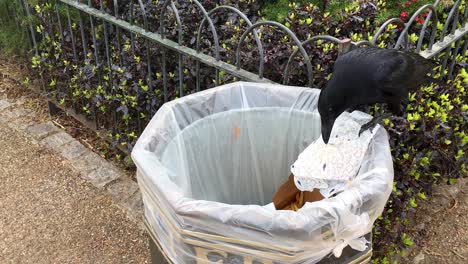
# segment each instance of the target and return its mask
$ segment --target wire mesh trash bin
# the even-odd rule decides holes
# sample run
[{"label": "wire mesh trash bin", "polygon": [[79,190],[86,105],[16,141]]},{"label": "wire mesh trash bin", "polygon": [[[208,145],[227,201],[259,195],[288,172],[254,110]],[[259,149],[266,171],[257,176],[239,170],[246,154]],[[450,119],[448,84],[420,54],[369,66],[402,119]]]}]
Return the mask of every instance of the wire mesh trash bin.
[{"label": "wire mesh trash bin", "polygon": [[[132,157],[137,167],[137,178],[142,193],[145,211],[145,222],[152,239],[151,245],[155,263],[254,263],[363,263],[369,260],[372,252],[370,235],[374,221],[381,213],[392,189],[393,169],[387,134],[383,128],[379,127],[370,143],[357,176],[349,188],[333,197],[312,203],[307,203],[298,211],[277,211],[270,205],[273,194],[290,173],[290,167],[300,152],[320,136],[320,117],[317,111],[318,89],[243,82],[237,82],[193,94],[164,104],[145,129],[134,148]],[[356,118],[371,119],[365,113],[356,113]]]}]

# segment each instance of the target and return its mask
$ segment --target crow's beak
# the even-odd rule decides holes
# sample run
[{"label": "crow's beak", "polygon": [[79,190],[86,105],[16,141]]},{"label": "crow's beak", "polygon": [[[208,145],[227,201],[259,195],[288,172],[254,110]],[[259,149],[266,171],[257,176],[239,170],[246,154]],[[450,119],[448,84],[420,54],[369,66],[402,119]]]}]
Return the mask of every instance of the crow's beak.
[{"label": "crow's beak", "polygon": [[333,126],[335,120],[333,119],[332,121],[328,120],[322,120],[321,125],[321,127],[322,137],[325,143],[328,144],[329,139]]}]

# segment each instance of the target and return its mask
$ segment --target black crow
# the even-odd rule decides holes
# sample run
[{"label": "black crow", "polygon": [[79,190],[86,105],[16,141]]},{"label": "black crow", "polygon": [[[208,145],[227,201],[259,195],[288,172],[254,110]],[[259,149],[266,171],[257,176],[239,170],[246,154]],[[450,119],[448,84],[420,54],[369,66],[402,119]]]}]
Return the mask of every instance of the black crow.
[{"label": "black crow", "polygon": [[[321,118],[321,129],[324,142],[328,143],[335,119],[343,112],[360,106],[378,103],[386,103],[393,114],[402,115],[401,102],[407,98],[409,92],[435,80],[426,75],[437,65],[415,53],[392,49],[382,49],[371,47],[365,48],[355,48],[339,56],[335,62],[332,77],[319,95],[318,108]],[[374,118],[373,120],[362,126],[360,133],[374,126],[379,118]]]}]

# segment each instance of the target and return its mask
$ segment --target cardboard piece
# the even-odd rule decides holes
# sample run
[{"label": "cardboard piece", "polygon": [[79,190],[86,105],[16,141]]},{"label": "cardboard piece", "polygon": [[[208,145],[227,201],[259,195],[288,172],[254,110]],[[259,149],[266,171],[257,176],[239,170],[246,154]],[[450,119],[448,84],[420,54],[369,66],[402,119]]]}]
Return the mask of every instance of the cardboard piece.
[{"label": "cardboard piece", "polygon": [[318,189],[314,189],[312,192],[306,191],[302,192],[295,186],[294,181],[294,177],[292,173],[286,182],[282,184],[273,197],[273,203],[276,210],[292,210],[296,211],[302,207],[307,202],[313,202],[322,200],[324,197],[320,193]]}]

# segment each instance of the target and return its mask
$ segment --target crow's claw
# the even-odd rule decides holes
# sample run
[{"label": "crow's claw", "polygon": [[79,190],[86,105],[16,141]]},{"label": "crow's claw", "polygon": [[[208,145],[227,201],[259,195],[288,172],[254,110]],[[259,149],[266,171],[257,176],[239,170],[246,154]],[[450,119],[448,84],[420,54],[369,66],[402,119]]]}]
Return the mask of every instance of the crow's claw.
[{"label": "crow's claw", "polygon": [[367,123],[361,126],[361,128],[358,135],[359,136],[365,131],[368,129],[372,134],[372,129],[378,124],[385,118],[387,118],[391,116],[390,112],[376,117],[374,117]]},{"label": "crow's claw", "polygon": [[377,124],[378,123],[376,118],[373,119],[367,123],[361,126],[361,128],[358,135],[359,136],[365,131],[368,129],[371,133],[372,131],[372,130]]}]

